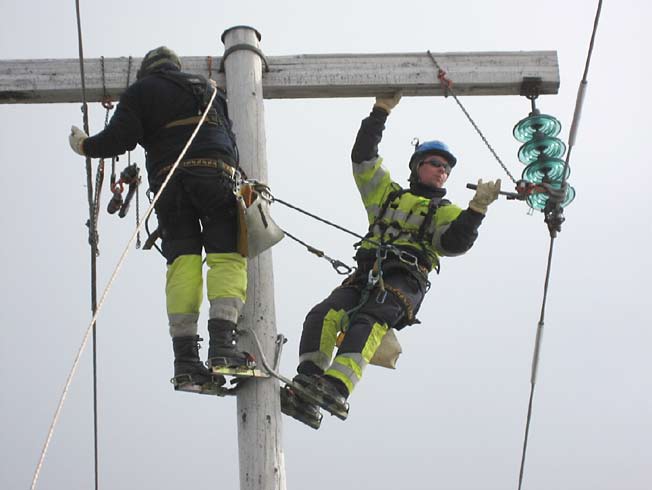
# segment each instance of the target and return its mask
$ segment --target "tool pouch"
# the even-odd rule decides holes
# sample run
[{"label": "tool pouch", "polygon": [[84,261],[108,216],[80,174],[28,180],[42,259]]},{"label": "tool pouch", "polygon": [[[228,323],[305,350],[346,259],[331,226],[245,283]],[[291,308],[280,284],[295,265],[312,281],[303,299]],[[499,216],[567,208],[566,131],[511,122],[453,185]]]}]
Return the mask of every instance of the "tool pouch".
[{"label": "tool pouch", "polygon": [[383,338],[380,345],[370,361],[370,364],[391,369],[396,369],[396,364],[400,355],[403,352],[401,346],[393,328],[390,328]]},{"label": "tool pouch", "polygon": [[[382,339],[380,344],[376,351],[370,360],[370,364],[391,369],[396,369],[396,365],[399,357],[402,352],[402,348],[399,341],[394,328],[389,328],[387,332]],[[348,318],[340,316],[340,323],[343,327],[336,339],[336,346],[339,347],[344,339],[348,325]]]},{"label": "tool pouch", "polygon": [[238,251],[243,257],[253,258],[277,243],[284,237],[284,233],[271,217],[270,208],[271,199],[269,195],[268,187],[264,184],[253,181],[242,184],[237,196],[238,204]]}]

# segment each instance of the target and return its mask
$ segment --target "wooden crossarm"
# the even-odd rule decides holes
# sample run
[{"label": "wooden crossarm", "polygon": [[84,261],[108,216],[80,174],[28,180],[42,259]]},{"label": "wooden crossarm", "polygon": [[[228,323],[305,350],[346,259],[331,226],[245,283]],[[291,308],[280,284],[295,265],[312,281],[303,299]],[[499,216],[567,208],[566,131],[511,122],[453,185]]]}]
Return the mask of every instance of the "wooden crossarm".
[{"label": "wooden crossarm", "polygon": [[[437,77],[437,69],[427,52],[419,53],[373,54],[317,54],[270,57],[266,59],[270,71],[263,72],[263,96],[268,99],[298,98],[367,97],[390,94],[400,89],[405,96],[444,96],[444,90]],[[457,95],[519,95],[523,77],[541,77],[540,94],[557,94],[560,82],[557,55],[555,51],[521,52],[432,53],[453,84],[453,89]],[[38,60],[0,60],[0,104],[81,102],[81,86],[78,59],[42,59]],[[128,57],[104,59],[104,75],[106,92],[115,102],[127,86]],[[84,60],[87,101],[101,101],[104,93],[100,58]],[[208,57],[182,57],[184,71],[209,75]],[[212,60],[212,76],[220,86],[225,86],[224,74],[218,72],[221,59],[215,56]],[[128,80],[133,83],[142,58],[133,58]]]}]

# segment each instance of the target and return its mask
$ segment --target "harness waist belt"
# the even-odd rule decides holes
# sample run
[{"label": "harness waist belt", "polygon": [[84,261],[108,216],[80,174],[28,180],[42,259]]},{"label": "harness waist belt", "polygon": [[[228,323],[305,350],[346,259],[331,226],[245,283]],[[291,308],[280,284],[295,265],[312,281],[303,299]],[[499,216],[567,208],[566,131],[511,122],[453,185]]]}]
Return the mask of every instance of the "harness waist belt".
[{"label": "harness waist belt", "polygon": [[[180,126],[197,124],[201,120],[201,116],[194,116],[185,118],[173,121],[169,123],[164,126],[165,129]],[[206,124],[218,125],[219,124],[206,118],[205,123]]]},{"label": "harness waist belt", "polygon": [[[213,168],[226,172],[229,176],[233,177],[237,169],[221,160],[200,158],[196,158],[192,159],[183,160],[179,163],[179,167],[184,168],[196,167]],[[160,169],[157,174],[157,178],[164,176],[169,172],[173,165],[174,164],[169,164]]]},{"label": "harness waist belt", "polygon": [[[399,252],[404,252],[405,256],[400,255],[394,249],[387,249],[387,253],[383,259],[383,263],[390,262],[403,264],[408,267],[411,267],[420,272],[424,275],[428,276],[432,268],[429,263],[423,260],[418,254],[403,249]],[[376,260],[375,256],[376,254],[375,249],[364,249],[365,251],[373,251],[374,254],[360,253],[355,257],[360,267],[364,267],[363,263],[370,269],[372,268]]]}]

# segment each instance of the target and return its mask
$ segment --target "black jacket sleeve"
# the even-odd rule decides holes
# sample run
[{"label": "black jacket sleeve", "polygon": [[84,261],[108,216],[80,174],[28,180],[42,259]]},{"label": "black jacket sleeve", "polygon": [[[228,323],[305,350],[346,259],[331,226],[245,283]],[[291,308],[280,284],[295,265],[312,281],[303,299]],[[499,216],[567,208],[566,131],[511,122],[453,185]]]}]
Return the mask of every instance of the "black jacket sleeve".
[{"label": "black jacket sleeve", "polygon": [[83,146],[85,155],[94,158],[106,158],[118,155],[133,150],[143,137],[143,127],[140,107],[132,86],[124,92],[116,109],[107,127],[97,134],[86,139]]},{"label": "black jacket sleeve", "polygon": [[352,151],[351,156],[353,163],[360,163],[374,158],[378,156],[378,145],[382,138],[382,133],[385,128],[385,122],[389,114],[384,110],[375,106],[369,116],[362,121],[361,126],[359,130]]},{"label": "black jacket sleeve", "polygon": [[462,254],[470,249],[478,236],[478,229],[484,217],[484,215],[469,208],[465,210],[452,222],[447,230],[442,235],[440,240],[441,246],[445,251],[454,255]]}]

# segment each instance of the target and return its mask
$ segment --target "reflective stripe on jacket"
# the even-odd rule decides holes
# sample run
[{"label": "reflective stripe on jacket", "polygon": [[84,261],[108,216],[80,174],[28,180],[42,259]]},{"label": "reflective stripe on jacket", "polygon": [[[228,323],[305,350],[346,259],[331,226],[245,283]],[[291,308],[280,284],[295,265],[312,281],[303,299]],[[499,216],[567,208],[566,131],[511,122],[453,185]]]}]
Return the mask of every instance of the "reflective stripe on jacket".
[{"label": "reflective stripe on jacket", "polygon": [[400,185],[391,180],[390,173],[382,164],[383,159],[379,156],[366,161],[353,164],[354,178],[366,210],[371,234],[369,239],[375,243],[366,240],[361,243],[361,249],[374,249],[379,242],[392,244],[402,249],[413,250],[427,259],[432,269],[438,266],[440,256],[459,254],[447,252],[441,244],[441,237],[455,219],[462,213],[462,209],[446,200],[438,206],[420,241],[418,241],[418,232],[427,214],[431,199],[414,194],[408,190],[401,193],[388,205],[380,221],[376,221],[391,193],[402,189]]}]

